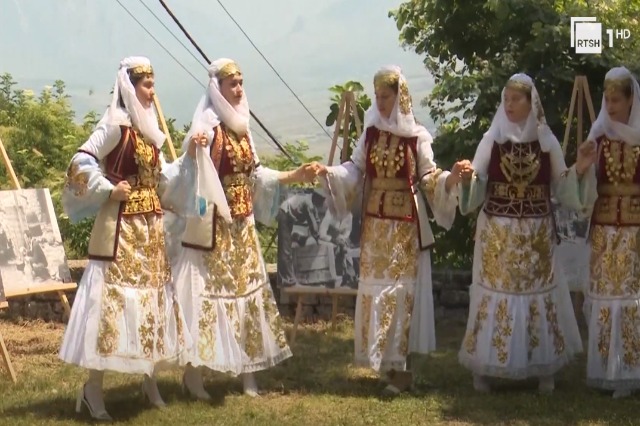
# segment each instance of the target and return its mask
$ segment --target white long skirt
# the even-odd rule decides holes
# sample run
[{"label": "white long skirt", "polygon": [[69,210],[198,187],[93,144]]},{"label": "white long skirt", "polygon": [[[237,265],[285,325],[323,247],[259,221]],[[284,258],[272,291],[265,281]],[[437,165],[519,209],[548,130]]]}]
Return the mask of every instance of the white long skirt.
[{"label": "white long skirt", "polygon": [[150,214],[146,215],[126,216],[122,219],[117,257],[114,262],[91,260],[83,275],[77,291],[59,355],[63,361],[89,369],[115,371],[124,373],[152,375],[157,370],[178,364],[191,340],[185,333],[186,324],[170,282],[171,273],[165,251],[161,216]]},{"label": "white long skirt", "polygon": [[214,251],[208,252],[184,247],[178,256],[174,269],[176,291],[194,343],[183,362],[237,375],[267,369],[292,356],[291,351],[286,341],[284,330],[262,256],[253,216],[246,218],[236,218],[231,225],[218,217],[216,221],[216,245]]},{"label": "white long skirt", "polygon": [[557,268],[553,254],[555,243],[551,216],[543,218],[519,219],[490,216],[481,211],[478,220],[474,253],[473,282],[470,288],[470,309],[466,332],[459,354],[459,362],[475,374],[515,379],[552,375],[569,362],[575,354],[582,351],[582,344],[567,285],[561,272],[553,273]]},{"label": "white long skirt", "polygon": [[430,251],[418,250],[417,224],[413,222],[399,221],[365,216],[361,244],[361,269],[355,315],[355,365],[372,368],[376,371],[405,370],[408,353],[426,354],[436,349]]},{"label": "white long skirt", "polygon": [[629,390],[640,389],[640,227],[632,226],[622,227],[594,225],[591,236],[591,249],[590,287],[585,302],[585,314],[589,328],[589,335],[587,369],[587,385],[607,390]]}]

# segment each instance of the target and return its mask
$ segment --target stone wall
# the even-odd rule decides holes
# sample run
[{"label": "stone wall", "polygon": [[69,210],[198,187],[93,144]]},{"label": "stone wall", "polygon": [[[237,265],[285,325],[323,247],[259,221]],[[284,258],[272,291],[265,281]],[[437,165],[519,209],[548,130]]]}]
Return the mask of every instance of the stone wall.
[{"label": "stone wall", "polygon": [[[471,273],[467,271],[445,270],[434,270],[432,277],[436,319],[451,315],[466,314],[469,301],[468,288],[471,281]],[[15,298],[9,300],[9,309],[1,314],[16,318],[34,319],[38,318],[48,321],[63,321],[63,307],[56,293],[47,293]],[[303,301],[303,322],[311,322],[319,320],[330,320],[332,311],[332,296],[305,295]],[[276,265],[270,264],[267,268],[279,306],[281,314],[292,319],[296,310],[297,296],[282,294],[276,287]],[[355,308],[355,297],[351,296],[339,297],[339,315],[353,316]],[[87,263],[87,260],[75,260],[68,262],[73,280],[79,283]],[[66,292],[69,302],[73,303],[74,292]]]}]

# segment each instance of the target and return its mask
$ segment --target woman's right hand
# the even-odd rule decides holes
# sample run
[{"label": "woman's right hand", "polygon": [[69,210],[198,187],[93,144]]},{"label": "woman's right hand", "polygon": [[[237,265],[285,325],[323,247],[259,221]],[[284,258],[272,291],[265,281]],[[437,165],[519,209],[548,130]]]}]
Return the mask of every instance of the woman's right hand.
[{"label": "woman's right hand", "polygon": [[126,180],[122,180],[112,190],[109,198],[113,200],[120,201],[127,201],[129,198],[131,192],[131,188],[129,184]]}]

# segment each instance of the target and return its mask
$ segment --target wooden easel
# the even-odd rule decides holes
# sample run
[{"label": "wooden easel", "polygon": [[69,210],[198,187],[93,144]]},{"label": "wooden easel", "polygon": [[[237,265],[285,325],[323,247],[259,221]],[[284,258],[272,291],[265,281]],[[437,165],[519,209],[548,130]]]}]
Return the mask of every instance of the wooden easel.
[{"label": "wooden easel", "polygon": [[351,119],[352,115],[356,125],[356,132],[358,139],[361,135],[362,131],[362,124],[358,115],[354,93],[350,91],[342,92],[341,100],[339,106],[337,119],[328,160],[328,165],[331,166],[333,162],[340,132],[341,122],[343,131],[342,136],[343,139],[341,153],[341,162],[348,161],[348,151],[349,141],[348,139]]},{"label": "wooden easel", "polygon": [[567,148],[574,116],[576,104],[577,100],[577,148],[583,143],[583,127],[584,103],[586,102],[591,124],[595,121],[596,118],[588,83],[586,76],[579,76],[581,75],[575,77],[571,100],[568,115],[562,146],[563,153],[566,157],[566,152]]},{"label": "wooden easel", "polygon": [[[11,361],[7,348],[1,333],[0,334],[0,355],[2,358],[3,363],[13,383],[17,383],[17,379],[16,374]],[[8,304],[5,300],[0,303],[0,309],[4,309],[8,308]]]},{"label": "wooden easel", "polygon": [[[340,135],[340,129],[342,124],[342,137],[341,162],[348,161],[349,134],[351,115],[356,122],[356,133],[359,139],[362,132],[362,125],[357,111],[355,97],[353,92],[347,91],[342,93],[338,111],[338,114],[328,161],[330,167],[333,163],[335,153]],[[357,289],[345,288],[328,289],[326,288],[285,288],[281,290],[287,294],[296,295],[297,299],[296,309],[293,326],[290,338],[291,345],[295,343],[297,329],[302,318],[303,302],[305,295],[332,296],[332,329],[335,330],[337,322],[338,304],[340,296],[357,296]]]},{"label": "wooden easel", "polygon": [[[596,118],[588,83],[586,76],[577,75],[575,78],[565,131],[562,146],[563,155],[566,156],[573,120],[577,113],[577,129],[576,148],[578,149],[583,142],[583,127],[584,105],[586,103],[588,114],[592,125]],[[574,310],[577,316],[579,312],[582,312],[583,294],[575,291],[571,296]],[[576,109],[576,100],[577,102],[577,112]]]},{"label": "wooden easel", "polygon": [[[12,297],[22,296],[36,293],[57,292],[63,307],[66,319],[70,313],[70,305],[64,291],[75,289],[78,285],[75,283],[63,283],[51,281],[43,285],[39,285],[35,288],[26,287],[26,288],[5,290],[5,297],[8,299]],[[13,187],[19,190],[21,187],[1,139],[0,140],[0,151],[4,163],[12,182]],[[12,366],[6,346],[0,335],[0,347],[4,363],[14,383],[17,382],[16,376]],[[0,308],[6,308],[8,305],[6,301],[0,304]]]}]

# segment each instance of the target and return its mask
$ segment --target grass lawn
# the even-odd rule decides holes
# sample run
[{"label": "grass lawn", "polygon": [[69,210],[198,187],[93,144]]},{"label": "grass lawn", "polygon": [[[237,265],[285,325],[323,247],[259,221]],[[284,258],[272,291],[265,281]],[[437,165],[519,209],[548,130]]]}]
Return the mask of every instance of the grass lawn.
[{"label": "grass lawn", "polygon": [[[141,377],[107,373],[105,380],[106,405],[116,424],[145,425],[336,425],[399,425],[468,424],[551,425],[640,424],[640,407],[637,396],[622,400],[613,400],[610,396],[585,387],[585,358],[581,357],[559,374],[554,395],[538,395],[536,380],[520,382],[495,381],[493,394],[478,394],[472,390],[470,374],[457,364],[457,352],[464,329],[464,318],[451,318],[438,323],[438,352],[420,361],[421,372],[417,391],[386,402],[377,397],[383,387],[371,371],[352,367],[353,342],[352,337],[353,322],[344,318],[336,331],[332,333],[326,324],[308,325],[299,330],[293,350],[295,356],[275,368],[257,374],[258,383],[265,395],[255,399],[242,395],[240,380],[216,373],[206,375],[206,387],[216,400],[215,404],[191,401],[182,394],[180,372],[165,372],[159,377],[160,390],[169,407],[164,410],[153,409],[142,400],[140,389]],[[63,364],[56,358],[64,327],[60,324],[36,322],[19,323],[0,321],[0,329],[8,346],[20,382],[14,386],[6,376],[0,377],[0,424],[21,425],[67,425],[92,423],[85,410],[79,417],[74,411],[75,397],[86,376],[81,369]]]}]

